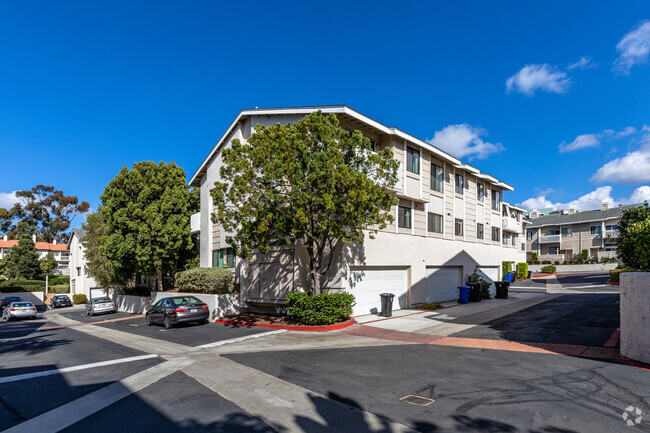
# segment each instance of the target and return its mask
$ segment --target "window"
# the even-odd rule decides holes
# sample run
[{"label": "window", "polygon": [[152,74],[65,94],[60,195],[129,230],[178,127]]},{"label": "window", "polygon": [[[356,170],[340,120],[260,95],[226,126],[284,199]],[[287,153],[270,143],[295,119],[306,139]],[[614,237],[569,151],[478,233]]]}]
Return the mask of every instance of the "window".
[{"label": "window", "polygon": [[557,255],[559,247],[549,247],[549,255]]},{"label": "window", "polygon": [[398,215],[398,227],[410,229],[411,227],[411,208],[407,207],[399,206]]},{"label": "window", "polygon": [[510,242],[510,235],[504,232],[503,235],[502,240],[502,244],[504,245],[508,245]]},{"label": "window", "polygon": [[484,225],[480,223],[477,223],[477,239],[484,239]]},{"label": "window", "polygon": [[613,224],[611,225],[606,225],[606,229],[607,231],[614,230],[618,230],[618,224]]},{"label": "window", "polygon": [[498,242],[500,238],[500,229],[496,227],[492,227],[492,241]]},{"label": "window", "polygon": [[377,144],[372,140],[370,140],[370,146],[372,151],[375,152],[377,151]]},{"label": "window", "polygon": [[461,219],[455,219],[455,235],[458,236],[463,236],[463,220]]},{"label": "window", "polygon": [[591,226],[591,234],[594,235],[598,235],[602,233],[602,229],[601,225],[595,225]]},{"label": "window", "polygon": [[461,194],[463,194],[464,183],[464,179],[462,175],[458,174],[457,173],[455,177],[456,181],[456,193]]},{"label": "window", "polygon": [[558,229],[551,229],[549,230],[548,231],[548,235],[558,235],[560,234],[560,230]]},{"label": "window", "polygon": [[516,246],[517,245],[518,235],[512,235],[512,242],[512,246]]},{"label": "window", "polygon": [[234,251],[232,248],[224,248],[213,251],[213,267],[225,267],[234,268],[236,263],[234,262],[236,261]]},{"label": "window", "polygon": [[444,169],[436,164],[431,164],[431,183],[430,188],[434,191],[438,192],[443,193]]},{"label": "window", "polygon": [[528,230],[526,233],[526,239],[528,240],[532,240],[533,235],[533,231],[532,230]]},{"label": "window", "polygon": [[417,150],[407,146],[407,171],[417,174],[421,173],[420,172],[420,152]]},{"label": "window", "polygon": [[61,253],[61,260],[69,260],[70,254],[68,253]]},{"label": "window", "polygon": [[81,267],[78,267],[76,268],[77,272],[77,276],[80,276],[81,274]]},{"label": "window", "polygon": [[498,190],[492,190],[491,193],[492,209],[498,211],[499,209],[500,198],[500,194]]},{"label": "window", "polygon": [[443,233],[443,216],[438,214],[430,213],[428,215],[428,231],[430,232],[439,233]]},{"label": "window", "polygon": [[572,228],[562,228],[561,231],[562,237],[572,237]]},{"label": "window", "polygon": [[481,202],[484,200],[485,194],[485,186],[482,184],[478,184],[477,187],[477,200]]}]

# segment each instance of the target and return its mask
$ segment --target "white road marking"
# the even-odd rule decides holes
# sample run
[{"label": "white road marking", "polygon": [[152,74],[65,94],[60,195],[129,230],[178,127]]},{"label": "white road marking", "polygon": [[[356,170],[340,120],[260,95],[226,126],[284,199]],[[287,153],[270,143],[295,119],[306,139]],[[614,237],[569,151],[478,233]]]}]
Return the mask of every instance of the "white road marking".
[{"label": "white road marking", "polygon": [[279,329],[281,330],[274,330],[266,332],[240,337],[224,340],[219,341],[198,346],[195,348],[208,348],[221,346],[227,344],[243,341],[247,340],[286,332],[286,330]]},{"label": "white road marking", "polygon": [[139,356],[117,359],[106,361],[63,368],[59,369],[49,370],[6,377],[0,377],[0,383],[6,383],[29,379],[46,376],[70,372],[87,369],[107,366],[116,364],[132,362],[141,360],[154,358],[159,355],[153,354],[148,354]]},{"label": "white road marking", "polygon": [[64,429],[132,394],[137,392],[155,383],[180,369],[188,366],[196,361],[184,357],[170,360],[135,374],[59,407],[8,429],[3,433],[55,433]]},{"label": "white road marking", "polygon": [[615,286],[611,286],[606,284],[593,284],[595,285],[581,286],[574,286],[568,285],[563,288],[568,289],[582,289],[589,288],[606,287],[610,287],[615,288]]}]

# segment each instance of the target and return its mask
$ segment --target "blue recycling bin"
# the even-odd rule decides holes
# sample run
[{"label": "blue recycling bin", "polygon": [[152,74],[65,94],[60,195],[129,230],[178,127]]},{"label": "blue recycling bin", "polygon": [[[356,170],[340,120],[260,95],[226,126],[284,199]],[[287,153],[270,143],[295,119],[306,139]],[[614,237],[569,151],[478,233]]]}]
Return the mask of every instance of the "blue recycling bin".
[{"label": "blue recycling bin", "polygon": [[469,300],[470,291],[470,287],[466,286],[458,286],[459,292],[459,299],[462,304],[467,304]]},{"label": "blue recycling bin", "polygon": [[510,273],[506,273],[504,274],[505,278],[505,281],[509,282],[507,283],[512,283],[512,274]]}]

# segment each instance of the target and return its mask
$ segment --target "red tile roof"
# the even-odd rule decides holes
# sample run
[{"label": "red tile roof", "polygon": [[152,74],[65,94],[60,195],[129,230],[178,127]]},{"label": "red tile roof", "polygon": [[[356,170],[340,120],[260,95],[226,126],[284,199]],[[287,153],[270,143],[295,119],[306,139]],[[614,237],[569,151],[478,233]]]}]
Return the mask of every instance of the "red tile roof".
[{"label": "red tile roof", "polygon": [[[35,249],[38,250],[61,251],[65,252],[69,251],[66,244],[55,244],[43,242],[35,242]],[[18,244],[18,240],[7,240],[9,241],[0,240],[0,248],[11,248]]]}]

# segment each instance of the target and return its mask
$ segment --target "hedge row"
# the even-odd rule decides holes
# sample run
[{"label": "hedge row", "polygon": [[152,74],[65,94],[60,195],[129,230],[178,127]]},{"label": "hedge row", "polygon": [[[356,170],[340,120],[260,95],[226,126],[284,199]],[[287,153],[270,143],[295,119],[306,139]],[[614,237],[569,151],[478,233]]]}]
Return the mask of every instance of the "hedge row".
[{"label": "hedge row", "polygon": [[193,268],[176,274],[176,288],[180,289],[184,292],[211,294],[225,294],[234,292],[234,284],[233,286],[234,277],[233,272],[227,268],[213,267],[215,268]]},{"label": "hedge row", "polygon": [[302,292],[287,294],[287,312],[291,318],[301,323],[309,325],[325,325],[344,321],[349,319],[352,313],[352,308],[355,304],[355,297],[348,293],[327,293],[316,295],[312,295]]},{"label": "hedge row", "polygon": [[637,270],[628,267],[622,266],[620,266],[615,269],[609,271],[610,277],[610,281],[613,282],[620,282],[620,274],[624,272],[634,272]]}]

